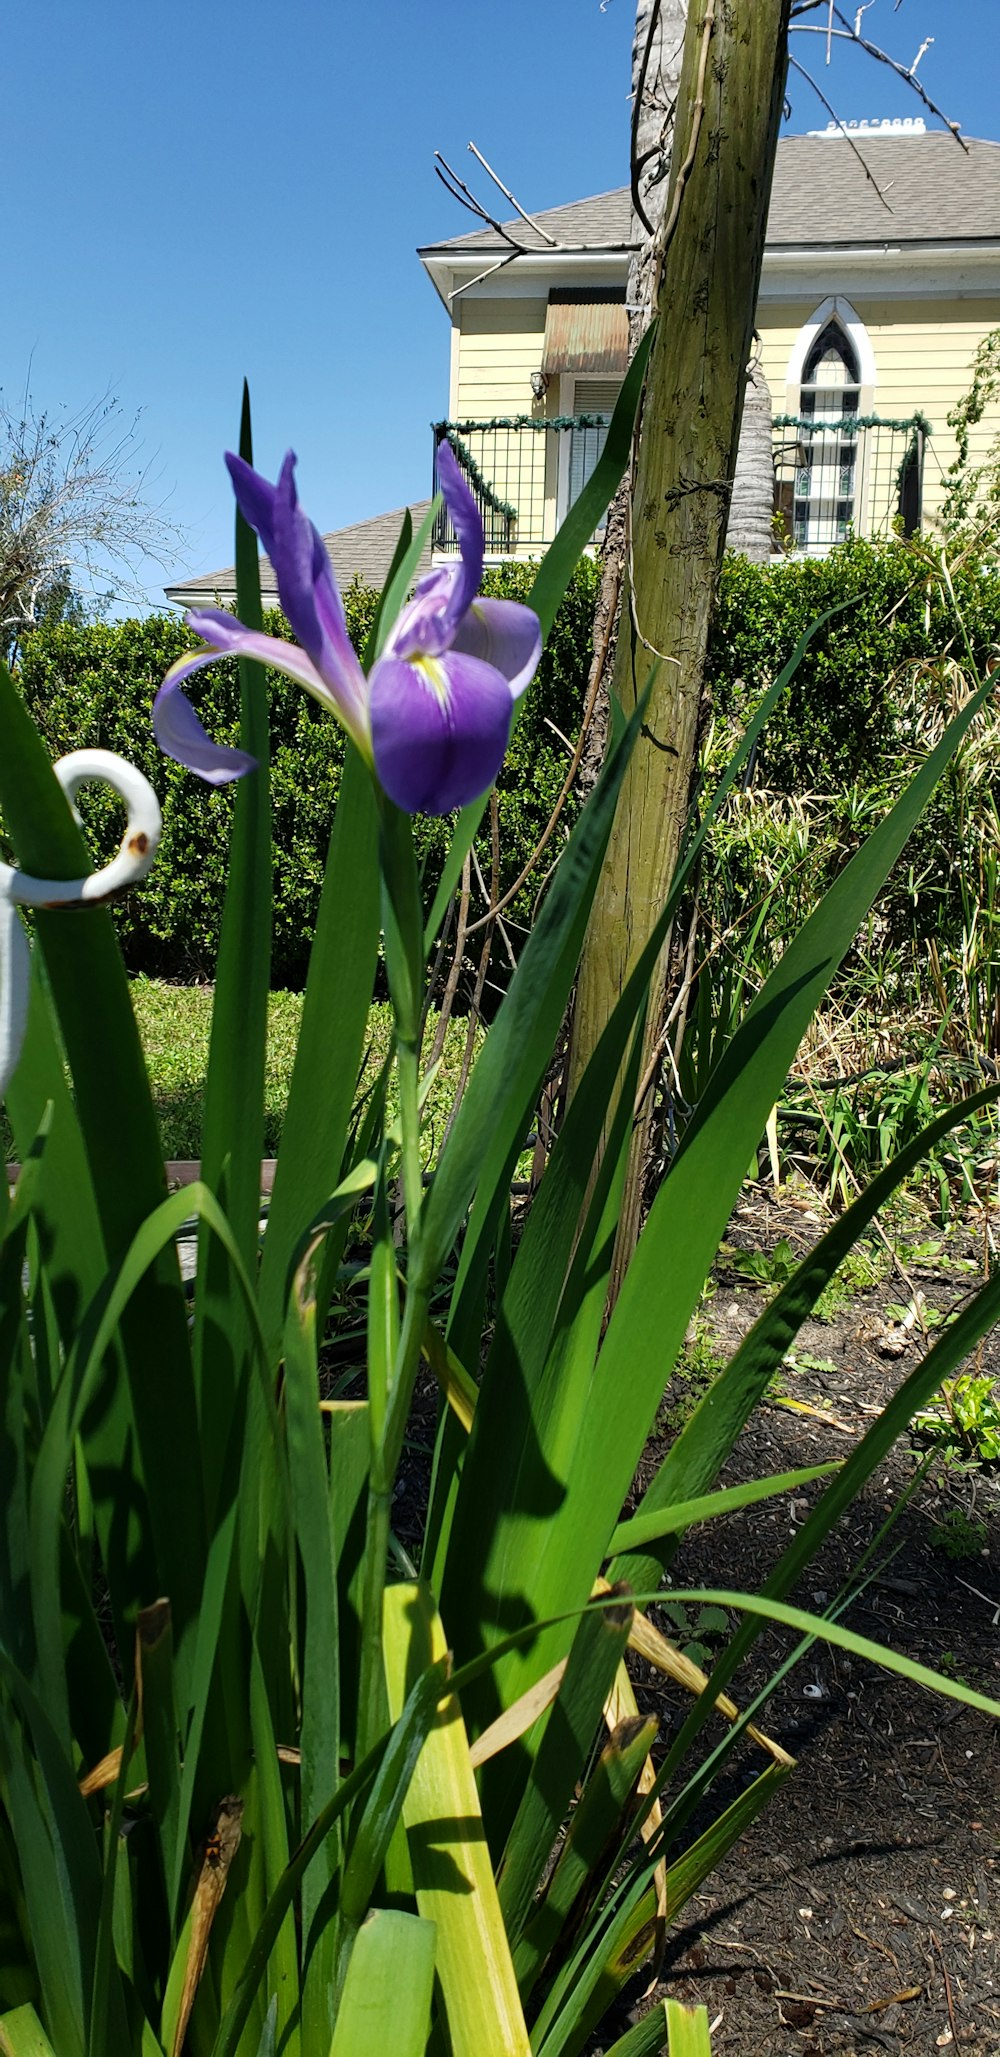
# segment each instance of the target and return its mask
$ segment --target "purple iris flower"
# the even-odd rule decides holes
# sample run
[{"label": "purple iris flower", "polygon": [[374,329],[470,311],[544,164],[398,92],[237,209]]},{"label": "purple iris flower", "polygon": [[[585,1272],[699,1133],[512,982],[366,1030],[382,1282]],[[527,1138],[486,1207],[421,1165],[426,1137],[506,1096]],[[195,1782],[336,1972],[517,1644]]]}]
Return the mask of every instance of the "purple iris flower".
[{"label": "purple iris flower", "polygon": [[432,571],[419,581],[412,599],[402,610],[368,679],[349,640],[339,591],[321,538],[298,504],[294,480],[295,456],[289,451],[273,486],[232,453],[225,456],[240,510],[259,535],[275,571],[281,603],[298,645],[249,630],[229,614],[213,607],[187,613],[186,623],[209,647],[180,659],[168,672],[154,700],[153,727],[161,749],[212,784],[222,784],[254,768],[254,758],[212,743],[180,685],[200,668],[230,654],[256,659],[296,680],[340,720],[391,800],[407,813],[444,814],[481,796],[497,776],[509,738],[515,702],[534,676],[542,649],[538,616],[518,602],[476,597],[483,567],[483,531],[478,509],[449,444],[438,450],[438,479],[460,547],[460,562]]}]

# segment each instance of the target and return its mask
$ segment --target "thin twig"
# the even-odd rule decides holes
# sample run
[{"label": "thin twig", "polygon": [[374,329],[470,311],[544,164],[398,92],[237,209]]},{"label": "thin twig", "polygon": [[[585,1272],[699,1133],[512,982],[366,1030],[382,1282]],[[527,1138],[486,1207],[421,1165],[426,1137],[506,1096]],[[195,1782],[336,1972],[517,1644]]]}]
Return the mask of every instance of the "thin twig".
[{"label": "thin twig", "polygon": [[[912,68],[905,66],[859,32],[856,23],[853,27],[838,5],[834,7],[834,14],[841,27],[832,31],[832,39],[845,41],[861,49],[869,56],[888,67],[913,90],[924,105],[955,137],[963,149],[968,152],[968,146],[959,133],[959,124],[950,120],[928,94]],[[796,19],[790,23],[790,30],[799,33],[814,33],[826,36],[828,30],[820,25],[804,23]]]},{"label": "thin twig", "polygon": [[[490,958],[492,939],[492,923],[486,928],[469,1013],[467,1034],[460,1075],[442,1139],[442,1149],[454,1124],[468,1081],[472,1065],[477,1027],[481,1021],[481,1002]],[[491,883],[488,897],[492,901],[497,893],[499,881],[499,827],[496,789],[492,788],[490,796],[491,833]]]},{"label": "thin twig", "polygon": [[881,203],[891,214],[894,210],[876,180],[862,153],[831,103],[808,70],[789,54],[789,66],[798,72],[810,86],[844,137]]},{"label": "thin twig", "polygon": [[[516,969],[517,961],[511,943],[509,933],[498,912],[494,908],[493,917],[505,947],[511,971]],[[473,844],[471,853],[479,885],[485,901],[490,905],[491,891],[484,878],[475,844]],[[499,849],[498,844],[493,857],[492,875],[498,884],[499,874]]]},{"label": "thin twig", "polygon": [[496,904],[488,909],[487,913],[471,924],[467,932],[469,936],[505,911],[523,887],[549,843],[558,823],[578,773],[593,715],[603,670],[594,665],[592,679],[577,741],[564,782],[542,834],[514,883]]},{"label": "thin twig", "polygon": [[950,1979],[940,1942],[935,1931],[931,1928],[930,1934],[939,1958],[944,1984],[946,2004],[953,2042],[957,2050],[959,2040],[959,2035]]},{"label": "thin twig", "polygon": [[467,147],[513,207],[518,215],[547,243],[553,248],[557,248],[557,241],[541,225],[537,220],[523,209],[513,194],[504,184],[471,139]]}]

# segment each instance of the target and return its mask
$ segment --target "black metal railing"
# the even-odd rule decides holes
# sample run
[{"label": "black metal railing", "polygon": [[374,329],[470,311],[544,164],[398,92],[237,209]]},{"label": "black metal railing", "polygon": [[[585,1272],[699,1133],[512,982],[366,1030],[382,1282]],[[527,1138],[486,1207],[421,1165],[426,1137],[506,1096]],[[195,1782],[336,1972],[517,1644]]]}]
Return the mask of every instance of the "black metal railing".
[{"label": "black metal railing", "polygon": [[[911,535],[921,522],[924,449],[930,426],[920,414],[904,420],[846,414],[842,419],[779,415],[774,419],[773,444],[776,546],[820,553],[854,532],[866,536],[886,535],[898,525]],[[447,439],[472,490],[483,521],[486,553],[490,556],[527,556],[545,547],[599,459],[610,418],[605,415],[580,415],[545,419],[522,416],[434,424],[434,492],[438,492],[437,449]],[[456,552],[459,544],[443,506],[434,525],[433,548],[440,553]]]},{"label": "black metal railing", "polygon": [[854,532],[867,537],[886,536],[899,526],[907,536],[921,525],[924,452],[930,426],[920,414],[903,420],[851,414],[838,419],[781,415],[774,418],[775,513],[777,542],[801,551],[825,551]]},{"label": "black metal railing", "polygon": [[[433,489],[438,492],[437,449],[447,439],[472,490],[483,521],[485,546],[488,555],[528,555],[550,543],[566,510],[586,482],[600,457],[610,419],[609,413],[543,418],[519,416],[480,421],[438,422],[433,425],[435,455]],[[436,521],[432,545],[437,552],[457,551],[458,543],[444,507]]]}]

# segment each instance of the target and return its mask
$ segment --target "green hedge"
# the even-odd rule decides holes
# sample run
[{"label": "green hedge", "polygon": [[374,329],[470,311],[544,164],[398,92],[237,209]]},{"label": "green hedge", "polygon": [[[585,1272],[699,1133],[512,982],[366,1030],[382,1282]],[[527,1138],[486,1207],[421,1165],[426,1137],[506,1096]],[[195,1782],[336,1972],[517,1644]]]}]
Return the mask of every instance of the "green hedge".
[{"label": "green hedge", "polygon": [[[19,686],[54,758],[80,747],[102,747],[122,753],[148,776],[163,806],[164,834],[157,862],[142,889],[119,904],[114,914],[129,969],[186,983],[212,977],[226,875],[232,788],[213,789],[161,756],[152,738],[149,706],[167,667],[193,643],[189,632],[176,616],[108,624],[41,626],[26,640],[19,672]],[[299,687],[270,672],[274,827],[274,986],[298,988],[304,980],[343,758],[341,729]],[[549,639],[536,683],[529,692],[498,784],[503,886],[512,884],[544,826],[565,774],[568,753],[549,725],[571,735],[587,670],[597,571],[586,562],[578,570]],[[220,742],[237,740],[238,696],[235,663],[213,665],[196,679],[192,692],[207,730]],[[120,840],[120,811],[113,797],[96,788],[84,796],[83,807],[96,860],[107,861]],[[419,820],[416,840],[430,885],[438,875],[448,835],[448,822]],[[377,596],[356,585],[345,596],[348,625],[357,648],[363,644]],[[530,568],[510,565],[487,575],[485,591],[525,599],[531,582]],[[514,920],[529,920],[533,892],[526,888],[512,910]],[[273,634],[288,633],[280,615],[265,624]]]},{"label": "green hedge", "polygon": [[[814,637],[782,702],[772,716],[757,756],[756,781],[783,793],[831,792],[880,774],[893,754],[911,740],[910,696],[900,688],[912,678],[912,665],[962,653],[954,616],[929,565],[905,542],[873,543],[853,539],[823,559],[787,559],[762,568],[739,556],[726,559],[709,664],[712,703],[720,717],[742,727],[807,626],[839,601],[853,603]],[[978,662],[1000,641],[1000,577],[994,561],[979,559],[954,572],[955,589]]]},{"label": "green hedge", "polygon": [[[726,559],[709,663],[712,700],[718,717],[716,752],[723,755],[807,625],[838,600],[855,603],[817,634],[757,753],[756,781],[784,793],[834,793],[892,777],[912,741],[914,696],[901,691],[915,661],[931,662],[959,645],[953,621],[926,564],[906,543],[870,544],[855,540],[821,560],[788,560],[760,568],[737,556]],[[160,756],[153,743],[148,709],[168,665],[191,644],[189,633],[175,617],[155,616],[139,623],[42,625],[24,644],[20,686],[54,756],[93,744],[120,751],[144,770],[162,799],[165,828],[159,859],[143,889],[115,910],[126,959],[133,971],[183,981],[212,977],[223,893],[232,789],[213,790]],[[275,847],[274,986],[299,987],[303,981],[343,757],[342,732],[300,688],[271,673]],[[576,735],[589,665],[597,567],[585,560],[578,569],[530,689],[499,782],[501,883],[509,887],[533,849],[564,778],[568,752],[555,731]],[[955,575],[956,588],[977,658],[1000,645],[1000,573],[980,560]],[[236,667],[222,663],[200,675],[193,692],[207,728],[219,740],[236,740]],[[97,791],[85,801],[95,854],[103,860],[118,846],[117,803]],[[430,886],[439,873],[450,824],[421,819],[416,836]],[[943,793],[919,855],[943,872],[948,869],[947,795]],[[533,577],[531,566],[510,565],[488,573],[485,591],[524,600]],[[345,597],[350,633],[360,649],[376,604],[373,592],[354,586]],[[522,890],[511,912],[514,925],[529,922],[539,879]],[[488,838],[480,845],[484,873],[489,867]],[[268,623],[273,633],[285,633],[280,615]]]}]

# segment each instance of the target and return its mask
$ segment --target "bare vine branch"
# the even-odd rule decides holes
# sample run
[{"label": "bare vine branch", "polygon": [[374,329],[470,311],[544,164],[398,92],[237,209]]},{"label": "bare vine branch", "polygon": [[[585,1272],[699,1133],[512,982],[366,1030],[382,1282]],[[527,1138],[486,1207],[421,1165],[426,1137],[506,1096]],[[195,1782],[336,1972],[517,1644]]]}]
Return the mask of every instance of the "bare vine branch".
[{"label": "bare vine branch", "polygon": [[639,128],[648,70],[653,44],[659,20],[661,0],[653,0],[648,31],[633,101],[630,140],[631,194],[634,213],[641,223],[646,234],[652,237],[654,229],[643,204],[639,186],[639,172],[654,152],[646,152],[640,164],[637,148]]}]

